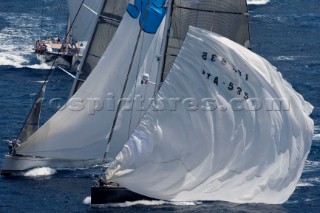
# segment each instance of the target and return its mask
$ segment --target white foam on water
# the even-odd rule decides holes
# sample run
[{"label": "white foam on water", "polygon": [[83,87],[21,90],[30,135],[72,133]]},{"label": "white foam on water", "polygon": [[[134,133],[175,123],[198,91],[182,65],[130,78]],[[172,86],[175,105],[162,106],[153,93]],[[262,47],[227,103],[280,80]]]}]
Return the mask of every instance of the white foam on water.
[{"label": "white foam on water", "polygon": [[23,55],[19,55],[19,53],[13,52],[0,52],[0,65],[7,65],[12,66],[18,68],[19,68],[23,67],[23,64],[25,64],[29,63],[29,60],[25,59]]},{"label": "white foam on water", "polygon": [[192,201],[188,202],[187,201],[183,202],[182,201],[180,202],[170,202],[170,204],[178,206],[193,206],[202,204],[202,202],[190,202]]},{"label": "white foam on water", "polygon": [[314,177],[310,178],[300,179],[297,185],[297,187],[308,187],[312,186],[311,187],[316,185],[317,186],[319,185],[320,181],[320,177]]},{"label": "white foam on water", "polygon": [[[26,67],[34,69],[50,69],[51,67],[45,64],[35,63],[38,61],[34,53],[33,49],[35,41],[41,37],[40,33],[41,34],[50,34],[48,30],[52,33],[52,26],[48,26],[48,29],[45,29],[41,32],[39,27],[40,23],[39,15],[35,14],[33,15],[29,13],[8,13],[0,12],[0,17],[4,19],[6,23],[8,23],[7,27],[0,30],[0,66],[3,65],[12,66],[16,68],[21,68]],[[58,23],[60,24],[55,23],[55,29],[59,32],[66,23]],[[43,17],[44,21],[48,20],[53,19],[53,17]]]},{"label": "white foam on water", "polygon": [[86,197],[83,201],[84,204],[90,205],[91,203],[91,196],[87,196],[89,197]]},{"label": "white foam on water", "polygon": [[299,57],[295,56],[279,56],[275,58],[277,61],[293,61],[297,59]]},{"label": "white foam on water", "polygon": [[303,187],[314,186],[314,185],[310,183],[306,183],[301,181],[299,181],[297,185],[297,187]]},{"label": "white foam on water", "polygon": [[26,177],[37,177],[50,176],[56,173],[56,170],[48,167],[40,167],[42,168],[38,168],[32,169],[28,171],[23,175]]},{"label": "white foam on water", "polygon": [[[43,80],[39,81],[37,81],[35,82],[42,84],[46,82]],[[48,81],[47,80],[47,82],[48,82]]]},{"label": "white foam on water", "polygon": [[40,63],[42,64],[37,64],[25,66],[26,67],[34,69],[50,69],[55,67],[52,67],[52,66],[45,63]]},{"label": "white foam on water", "polygon": [[247,4],[250,5],[264,5],[268,3],[269,2],[271,1],[269,0],[247,0]]},{"label": "white foam on water", "polygon": [[304,170],[302,171],[306,172],[310,172],[319,170],[320,166],[320,162],[316,161],[306,160],[304,168]]},{"label": "white foam on water", "polygon": [[320,141],[320,134],[314,134],[313,137],[313,141]]},{"label": "white foam on water", "polygon": [[320,126],[315,126],[314,129],[313,141],[320,141]]},{"label": "white foam on water", "polygon": [[[193,206],[198,205],[203,203],[201,202],[174,202],[159,200],[140,200],[138,201],[129,202],[119,203],[113,203],[97,205],[95,207],[103,208],[112,207],[118,207],[122,208],[129,207],[137,205],[152,206],[170,205],[179,206]],[[88,204],[89,198],[91,203],[91,197],[86,197],[83,202],[83,203]]]}]

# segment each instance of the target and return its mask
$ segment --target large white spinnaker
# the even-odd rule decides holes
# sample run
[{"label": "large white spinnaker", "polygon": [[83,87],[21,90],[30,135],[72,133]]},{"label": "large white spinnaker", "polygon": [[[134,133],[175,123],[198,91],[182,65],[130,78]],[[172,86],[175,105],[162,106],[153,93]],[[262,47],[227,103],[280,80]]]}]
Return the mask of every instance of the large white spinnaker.
[{"label": "large white spinnaker", "polygon": [[[55,159],[64,161],[64,167],[79,167],[73,162],[81,160],[85,166],[85,161],[89,161],[96,160],[101,163],[108,143],[111,150],[113,144],[118,147],[117,143],[124,144],[129,137],[128,128],[132,131],[136,128],[130,125],[121,133],[127,136],[123,141],[119,141],[109,140],[109,136],[117,111],[118,102],[121,95],[127,98],[135,86],[138,74],[143,64],[150,45],[152,41],[158,42],[160,38],[154,39],[155,33],[144,32],[140,26],[139,18],[134,18],[126,13],[112,41],[96,67],[82,86],[63,108],[58,112],[25,142],[20,145],[16,150],[16,154],[20,156],[31,156],[49,159]],[[121,120],[117,119],[115,129],[121,124]],[[16,160],[17,165],[23,163],[22,160]],[[32,163],[28,162],[28,167],[33,167]],[[109,151],[110,156],[114,156],[118,153],[110,153]],[[119,147],[115,152],[119,152],[122,146]],[[163,17],[158,19],[160,25]],[[13,165],[13,163],[7,163],[6,165]],[[159,47],[158,44],[152,48]],[[10,168],[6,167],[5,169],[10,170]]]},{"label": "large white spinnaker", "polygon": [[293,192],[301,175],[304,163],[310,150],[314,125],[309,116],[313,107],[284,80],[279,72],[263,58],[226,38],[199,28],[190,27],[183,45],[166,79],[156,97],[159,100],[152,104],[119,154],[106,171],[107,180],[116,182],[132,191],[154,198],[176,201],[219,200],[241,203],[264,203],[277,204],[285,202]]}]

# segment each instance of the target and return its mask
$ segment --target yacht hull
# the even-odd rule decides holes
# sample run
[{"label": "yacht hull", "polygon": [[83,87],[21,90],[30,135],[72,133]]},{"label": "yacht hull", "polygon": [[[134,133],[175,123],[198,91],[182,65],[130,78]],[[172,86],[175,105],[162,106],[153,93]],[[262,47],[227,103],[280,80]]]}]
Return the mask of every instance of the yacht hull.
[{"label": "yacht hull", "polygon": [[7,154],[5,157],[2,167],[1,171],[1,175],[5,175],[4,176],[22,172],[32,169],[37,168],[44,167],[48,167],[56,169],[64,169],[81,168],[88,167],[102,163],[102,159],[75,160],[65,159],[42,158],[38,157],[28,156],[13,155]]},{"label": "yacht hull", "polygon": [[121,203],[129,201],[129,202],[141,200],[157,200],[131,191],[123,187],[109,186],[94,186],[92,187],[91,188],[91,206],[94,207],[98,207],[102,205],[113,203]]},{"label": "yacht hull", "polygon": [[37,55],[37,59],[42,63],[46,63],[47,65],[51,66],[54,64],[55,66],[59,66],[72,67],[74,59],[73,60],[74,56],[72,55],[67,55],[51,53],[46,52],[42,54],[35,54]]}]

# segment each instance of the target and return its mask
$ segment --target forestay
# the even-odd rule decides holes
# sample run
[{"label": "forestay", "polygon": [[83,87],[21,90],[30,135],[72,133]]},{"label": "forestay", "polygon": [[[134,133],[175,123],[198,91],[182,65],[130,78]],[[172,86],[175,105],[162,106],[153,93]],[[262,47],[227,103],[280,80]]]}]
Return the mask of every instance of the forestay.
[{"label": "forestay", "polygon": [[285,202],[293,192],[301,175],[305,160],[310,149],[314,125],[309,116],[313,107],[284,80],[279,72],[263,58],[226,38],[202,29],[190,27],[182,48],[167,77],[156,97],[157,101],[152,104],[123,148],[106,172],[107,180],[116,182],[132,191],[155,198],[175,201],[220,200],[238,203],[264,203],[277,204]]}]

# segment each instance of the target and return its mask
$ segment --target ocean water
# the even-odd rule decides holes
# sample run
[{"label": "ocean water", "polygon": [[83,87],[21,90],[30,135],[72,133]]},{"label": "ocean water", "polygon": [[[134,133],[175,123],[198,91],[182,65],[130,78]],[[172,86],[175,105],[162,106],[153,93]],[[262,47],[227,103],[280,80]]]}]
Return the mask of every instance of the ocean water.
[{"label": "ocean water", "polygon": [[[58,171],[48,168],[35,169],[10,178],[0,177],[0,212],[146,212],[290,212],[319,212],[320,208],[320,80],[320,0],[271,0],[266,4],[250,6],[250,25],[252,50],[270,61],[282,74],[285,79],[315,107],[311,116],[315,122],[315,131],[311,150],[309,155],[301,178],[295,191],[288,201],[281,205],[247,204],[237,204],[225,202],[179,202],[173,203],[161,201],[125,203],[109,205],[99,209],[92,209],[89,204],[90,188],[94,183],[94,176],[102,171],[100,167],[86,169]],[[32,49],[35,40],[42,36],[58,35],[63,36],[65,32],[67,15],[66,4],[64,0],[15,0],[0,0],[0,137],[0,164],[2,164],[4,156],[7,151],[7,142],[15,138],[19,131],[32,104],[33,99],[50,68],[46,65],[38,63]],[[55,70],[49,83],[41,121],[42,123],[56,111],[66,99],[73,80],[61,71]],[[54,105],[47,102],[52,98],[58,98]]]}]

